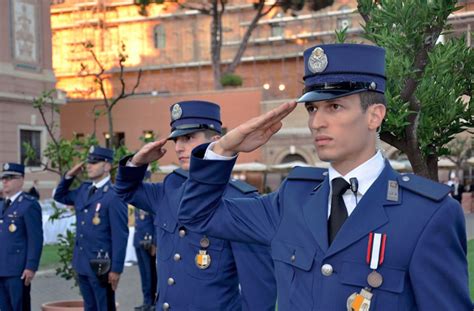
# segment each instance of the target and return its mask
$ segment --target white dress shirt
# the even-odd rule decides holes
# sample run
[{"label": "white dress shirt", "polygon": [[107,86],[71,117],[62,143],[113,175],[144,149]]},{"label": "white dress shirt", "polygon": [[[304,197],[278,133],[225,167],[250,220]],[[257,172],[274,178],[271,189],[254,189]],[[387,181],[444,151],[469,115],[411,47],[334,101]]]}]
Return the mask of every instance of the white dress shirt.
[{"label": "white dress shirt", "polygon": [[19,197],[22,192],[21,190],[15,194],[14,195],[10,197],[6,197],[5,202],[8,200],[12,201],[11,202],[10,204],[14,204],[12,203]]},{"label": "white dress shirt", "polygon": [[[331,186],[332,180],[338,177],[341,177],[349,183],[351,178],[357,178],[358,184],[357,197],[349,188],[343,195],[343,199],[347,209],[348,216],[350,216],[356,207],[357,203],[361,200],[364,195],[381,173],[385,166],[385,161],[380,151],[377,151],[373,157],[343,176],[331,166],[328,168],[328,174]],[[330,192],[328,204],[328,219],[331,211],[331,194]]]},{"label": "white dress shirt", "polygon": [[111,179],[110,175],[108,175],[98,182],[93,182],[93,186],[94,186],[98,189],[102,187]]}]

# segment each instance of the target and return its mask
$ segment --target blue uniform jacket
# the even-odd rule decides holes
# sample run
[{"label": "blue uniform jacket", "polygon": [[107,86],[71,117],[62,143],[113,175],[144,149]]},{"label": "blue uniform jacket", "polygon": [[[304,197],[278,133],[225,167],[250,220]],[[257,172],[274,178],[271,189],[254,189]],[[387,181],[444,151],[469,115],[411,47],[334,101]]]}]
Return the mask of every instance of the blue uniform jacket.
[{"label": "blue uniform jacket", "polygon": [[135,207],[135,228],[134,239],[133,243],[134,247],[140,247],[140,241],[147,239],[149,239],[155,242],[155,232],[153,216],[154,215]]},{"label": "blue uniform jacket", "polygon": [[21,193],[8,209],[4,210],[5,201],[0,201],[0,277],[6,277],[21,276],[25,268],[36,272],[39,265],[43,244],[42,215],[40,206],[36,199],[26,193]]},{"label": "blue uniform jacket", "polygon": [[[91,259],[97,258],[99,251],[103,257],[106,252],[111,260],[111,272],[122,273],[124,264],[128,235],[128,210],[126,205],[116,194],[110,182],[100,188],[88,200],[88,193],[92,182],[83,182],[77,189],[68,190],[74,180],[63,178],[57,188],[54,197],[56,201],[69,205],[74,205],[76,213],[76,238],[73,256],[73,267],[78,274],[93,276],[95,275],[91,268],[89,263]],[[92,222],[97,212],[100,219],[100,223],[96,225]]]},{"label": "blue uniform jacket", "polygon": [[[119,195],[126,201],[155,215],[157,254],[158,288],[159,299],[156,307],[160,309],[166,304],[173,310],[198,310],[202,311],[219,310],[274,310],[276,301],[276,285],[273,275],[273,266],[268,247],[231,242],[207,236],[209,243],[207,251],[211,258],[210,266],[206,269],[198,269],[194,259],[202,249],[201,242],[205,235],[186,230],[177,220],[177,212],[182,193],[182,185],[187,178],[187,172],[178,169],[166,177],[163,183],[142,183],[147,166],[137,167],[125,167],[128,157],[121,161],[115,186]],[[244,183],[236,183],[226,188],[226,197],[252,197],[256,195],[256,189]],[[240,282],[242,294],[238,293]]]},{"label": "blue uniform jacket", "polygon": [[[392,169],[387,161],[384,170],[358,204],[355,210],[345,222],[332,244],[328,247],[327,228],[328,197],[330,188],[328,179],[322,170],[313,168],[297,168],[288,177],[277,192],[264,196],[247,199],[222,199],[234,162],[202,160],[206,145],[194,149],[191,164],[190,177],[185,186],[185,192],[179,212],[179,220],[193,230],[228,239],[263,243],[271,246],[279,295],[278,302],[279,310],[310,310],[335,311],[346,310],[346,301],[350,295],[368,286],[367,277],[371,271],[366,261],[369,232],[386,233],[385,260],[377,270],[383,277],[383,285],[373,290],[371,310],[395,311],[436,310],[473,310],[469,296],[464,215],[458,203],[447,195],[450,188],[415,175],[401,175]],[[395,181],[397,185],[388,196],[389,181]],[[331,267],[330,271],[322,269],[323,265]]]}]

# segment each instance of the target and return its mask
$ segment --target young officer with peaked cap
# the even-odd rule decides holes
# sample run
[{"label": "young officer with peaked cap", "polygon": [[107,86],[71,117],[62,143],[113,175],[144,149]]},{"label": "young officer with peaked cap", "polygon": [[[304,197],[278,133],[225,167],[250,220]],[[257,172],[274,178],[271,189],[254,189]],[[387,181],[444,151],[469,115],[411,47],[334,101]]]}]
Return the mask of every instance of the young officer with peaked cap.
[{"label": "young officer with peaked cap", "polygon": [[[169,137],[146,145],[133,156],[127,157],[121,161],[116,183],[117,193],[131,204],[154,214],[157,239],[158,300],[156,310],[198,310],[202,311],[249,310],[274,310],[276,301],[276,285],[273,276],[273,267],[268,247],[231,242],[191,231],[184,228],[177,218],[177,212],[183,189],[182,185],[188,177],[189,159],[192,149],[200,144],[216,140],[221,132],[220,107],[214,103],[203,101],[187,101],[171,105],[171,133]],[[168,175],[162,183],[146,183],[142,182],[148,164],[160,158],[165,153],[161,148],[168,139],[175,141],[175,149],[181,168]],[[225,197],[256,197],[256,189],[242,182],[232,181],[226,189]]]},{"label": "young officer with peaked cap", "polygon": [[309,168],[295,168],[278,191],[267,196],[249,199],[222,199],[235,159],[225,161],[209,159],[234,156],[239,152],[251,151],[264,144],[281,126],[281,120],[296,107],[296,103],[287,103],[232,130],[209,148],[202,145],[193,151],[190,173],[179,212],[179,220],[192,230],[227,239],[262,243],[271,246],[279,295],[278,310],[381,310],[385,311],[416,310],[473,310],[469,296],[464,215],[458,203],[449,196],[449,187],[411,174],[399,175],[376,148],[377,134],[386,112],[385,101],[384,50],[379,47],[355,44],[317,45],[305,51],[305,94],[297,101],[304,103],[309,115],[308,123],[319,158],[330,163],[329,171]]},{"label": "young officer with peaked cap", "polygon": [[[126,205],[115,193],[110,178],[110,171],[112,167],[113,155],[113,150],[96,146],[92,146],[89,151],[86,167],[88,176],[91,181],[83,182],[78,188],[73,190],[69,189],[74,179],[80,172],[84,163],[79,163],[66,173],[57,188],[54,197],[56,201],[69,205],[74,205],[76,213],[76,238],[72,265],[78,276],[79,287],[84,300],[85,311],[108,311],[115,310],[115,291],[118,285],[120,275],[123,271],[128,235],[128,210]],[[102,264],[99,268],[98,262]],[[106,267],[110,264],[110,268]]]},{"label": "young officer with peaked cap", "polygon": [[42,215],[40,206],[35,198],[23,192],[25,166],[15,163],[5,163],[2,167],[1,179],[3,186],[4,199],[0,201],[0,310],[5,311],[30,310],[30,285],[38,268],[43,245]]}]

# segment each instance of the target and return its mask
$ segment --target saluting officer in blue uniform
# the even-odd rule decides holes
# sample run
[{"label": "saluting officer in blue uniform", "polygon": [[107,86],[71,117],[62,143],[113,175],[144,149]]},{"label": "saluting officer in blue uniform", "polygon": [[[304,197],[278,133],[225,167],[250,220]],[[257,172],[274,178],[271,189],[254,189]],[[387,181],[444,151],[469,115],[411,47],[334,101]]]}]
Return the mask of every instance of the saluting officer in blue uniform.
[{"label": "saluting officer in blue uniform", "polygon": [[75,176],[79,174],[84,163],[79,163],[66,173],[57,188],[54,197],[56,201],[75,207],[77,224],[76,231],[76,238],[72,265],[77,274],[80,290],[83,297],[86,311],[106,311],[115,310],[115,292],[123,269],[128,236],[128,212],[126,204],[115,194],[110,178],[110,171],[112,167],[113,153],[111,149],[92,146],[89,151],[86,167],[88,176],[91,181],[81,183],[77,189],[69,190]]},{"label": "saluting officer in blue uniform", "polygon": [[43,241],[42,218],[41,208],[36,199],[22,191],[24,180],[24,166],[16,163],[6,163],[2,166],[1,181],[2,179],[4,198],[0,202],[0,311],[13,311],[30,310],[30,285],[38,268],[42,251]]},{"label": "saluting officer in blue uniform", "polygon": [[[187,230],[177,219],[177,212],[182,193],[182,185],[188,177],[189,161],[192,149],[199,144],[216,140],[221,132],[220,107],[214,103],[203,101],[186,101],[171,105],[171,133],[169,137],[146,145],[134,155],[123,159],[120,164],[116,185],[117,193],[129,203],[154,215],[156,229],[158,284],[158,300],[156,308],[161,310],[198,310],[202,311],[247,310],[274,310],[276,301],[276,286],[273,276],[273,267],[268,247],[231,242]],[[164,153],[162,147],[168,139],[175,141],[175,150],[181,168],[168,175],[162,183],[146,183],[142,182],[148,164],[160,158]],[[256,197],[256,188],[242,182],[233,181],[226,189],[226,197]]]},{"label": "saluting officer in blue uniform", "polygon": [[464,217],[459,204],[448,195],[449,187],[411,174],[399,175],[377,149],[377,132],[386,114],[385,99],[384,50],[379,47],[355,44],[317,45],[305,51],[305,93],[298,101],[304,104],[309,115],[309,126],[319,158],[330,163],[328,172],[312,168],[295,168],[277,191],[267,196],[249,199],[222,199],[235,160],[214,160],[217,154],[228,158],[261,146],[281,128],[281,120],[296,107],[296,103],[287,103],[234,129],[210,147],[200,146],[193,151],[190,171],[179,213],[179,220],[193,230],[223,238],[271,245],[279,296],[279,310],[336,310],[381,310],[385,311],[416,310],[472,310],[469,294],[466,255],[466,241]]},{"label": "saluting officer in blue uniform", "polygon": [[155,302],[156,296],[157,275],[156,272],[156,251],[154,219],[153,215],[141,209],[135,208],[134,212],[135,218],[135,228],[134,239],[133,241],[137,257],[141,281],[143,300],[143,305],[134,309],[137,311],[144,311],[153,310]]}]

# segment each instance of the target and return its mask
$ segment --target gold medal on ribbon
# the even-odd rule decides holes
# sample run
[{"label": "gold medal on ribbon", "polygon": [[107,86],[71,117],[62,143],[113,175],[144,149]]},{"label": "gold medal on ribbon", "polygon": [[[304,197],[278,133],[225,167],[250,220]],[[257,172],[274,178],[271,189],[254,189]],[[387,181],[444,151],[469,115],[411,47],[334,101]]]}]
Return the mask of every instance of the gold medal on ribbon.
[{"label": "gold medal on ribbon", "polygon": [[12,233],[16,231],[17,229],[16,225],[13,223],[11,223],[8,228],[11,233],[12,231]]},{"label": "gold medal on ribbon", "polygon": [[200,250],[198,254],[195,257],[195,262],[198,268],[201,269],[206,269],[210,266],[211,262],[211,258],[209,254],[208,255],[206,250]]},{"label": "gold medal on ribbon", "polygon": [[97,203],[94,216],[92,220],[92,223],[95,225],[99,225],[101,221],[99,216],[99,212],[101,207],[101,203]]},{"label": "gold medal on ribbon", "polygon": [[101,221],[99,215],[99,214],[100,213],[96,212],[92,220],[92,223],[95,225],[99,225]]}]

